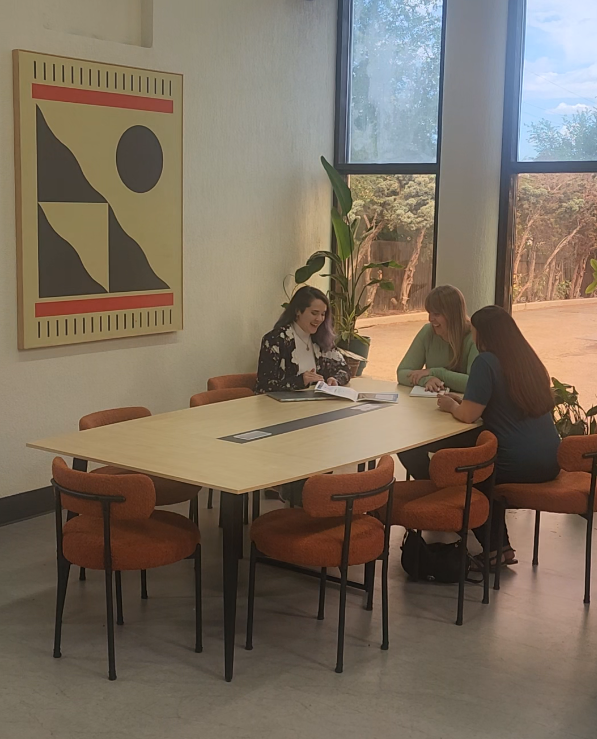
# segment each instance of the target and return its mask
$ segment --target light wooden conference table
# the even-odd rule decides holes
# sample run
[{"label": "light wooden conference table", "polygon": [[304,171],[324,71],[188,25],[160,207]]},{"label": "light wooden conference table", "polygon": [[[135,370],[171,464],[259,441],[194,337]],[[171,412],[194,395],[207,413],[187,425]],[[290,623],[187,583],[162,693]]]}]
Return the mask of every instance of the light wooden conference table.
[{"label": "light wooden conference table", "polygon": [[[233,672],[239,549],[237,542],[242,535],[244,494],[323,473],[348,465],[371,462],[384,454],[392,454],[462,433],[474,427],[457,422],[450,414],[441,413],[433,399],[409,397],[409,388],[397,387],[396,383],[355,377],[350,384],[360,392],[400,392],[399,403],[395,405],[354,403],[343,400],[281,403],[267,396],[258,396],[182,410],[31,442],[29,447],[222,491],[224,636],[225,648],[225,679],[231,681]],[[234,438],[247,433],[249,438]]]}]

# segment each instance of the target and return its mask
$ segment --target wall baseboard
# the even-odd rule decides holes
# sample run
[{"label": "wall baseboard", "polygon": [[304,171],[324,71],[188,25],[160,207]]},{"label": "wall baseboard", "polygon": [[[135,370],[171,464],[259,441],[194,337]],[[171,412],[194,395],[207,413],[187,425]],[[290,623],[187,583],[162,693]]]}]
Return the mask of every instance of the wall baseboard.
[{"label": "wall baseboard", "polygon": [[54,509],[54,496],[52,486],[46,487],[9,496],[0,499],[0,526],[16,522],[50,512]]}]

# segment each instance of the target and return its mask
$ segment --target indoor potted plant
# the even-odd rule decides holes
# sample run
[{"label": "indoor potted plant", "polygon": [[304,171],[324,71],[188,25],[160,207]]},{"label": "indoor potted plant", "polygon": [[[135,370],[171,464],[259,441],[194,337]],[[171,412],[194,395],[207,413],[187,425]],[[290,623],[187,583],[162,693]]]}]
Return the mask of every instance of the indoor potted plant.
[{"label": "indoor potted plant", "polygon": [[294,275],[297,285],[305,283],[315,274],[321,272],[329,259],[332,266],[330,272],[321,276],[330,277],[329,295],[333,310],[335,326],[338,336],[338,347],[348,353],[363,357],[358,373],[362,373],[369,350],[370,338],[360,334],[356,326],[357,319],[365,313],[372,303],[366,300],[367,289],[376,286],[383,290],[394,291],[393,281],[384,279],[381,273],[382,268],[404,269],[394,259],[382,262],[369,262],[363,257],[369,252],[367,248],[379,233],[382,224],[371,224],[353,212],[353,200],[351,191],[344,178],[325,158],[320,159],[329,177],[336,199],[336,205],[330,210],[336,242],[336,251],[317,251],[309,257],[305,265],[299,268]]},{"label": "indoor potted plant", "polygon": [[573,435],[584,435],[597,433],[597,405],[585,411],[578,401],[578,393],[575,387],[560,382],[552,377],[552,390],[556,404],[552,413],[556,427],[561,438]]}]

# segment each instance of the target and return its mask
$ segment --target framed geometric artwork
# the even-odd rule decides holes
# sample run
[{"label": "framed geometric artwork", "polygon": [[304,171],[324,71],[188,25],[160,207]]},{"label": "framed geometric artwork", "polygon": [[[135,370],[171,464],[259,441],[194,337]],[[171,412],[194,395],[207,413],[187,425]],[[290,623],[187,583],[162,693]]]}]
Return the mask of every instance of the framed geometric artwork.
[{"label": "framed geometric artwork", "polygon": [[182,330],[183,314],[182,205],[182,76],[14,50],[16,192],[17,214],[19,349],[28,349]]}]

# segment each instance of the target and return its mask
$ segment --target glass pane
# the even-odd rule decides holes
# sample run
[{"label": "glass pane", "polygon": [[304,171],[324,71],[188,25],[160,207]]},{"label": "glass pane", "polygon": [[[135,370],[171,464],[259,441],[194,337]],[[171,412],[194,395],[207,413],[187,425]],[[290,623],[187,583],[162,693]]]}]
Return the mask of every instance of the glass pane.
[{"label": "glass pane", "polygon": [[349,161],[355,163],[406,163],[437,162],[438,111],[442,20],[442,0],[354,0],[349,137]]},{"label": "glass pane", "polygon": [[359,330],[372,338],[366,375],[389,380],[395,379],[396,365],[410,344],[420,322],[426,319],[424,300],[432,285],[433,247],[435,200],[435,177],[428,175],[354,175],[349,178],[357,213],[361,218],[360,233],[371,228],[373,237],[362,250],[362,264],[395,260],[406,269],[382,268],[374,271],[370,276],[393,282],[393,289],[386,290],[377,285],[367,288],[364,303],[371,306],[358,323]]},{"label": "glass pane", "polygon": [[519,142],[519,157],[520,161],[597,160],[597,19],[597,2],[593,0],[527,0],[527,10],[521,119]]},{"label": "glass pane", "polygon": [[587,293],[594,280],[592,261],[597,258],[597,174],[525,174],[519,176],[516,206],[516,236],[513,270],[513,314],[525,336],[540,355],[552,376],[565,383],[575,385],[579,391],[581,405],[589,409],[597,400],[597,292]]}]

